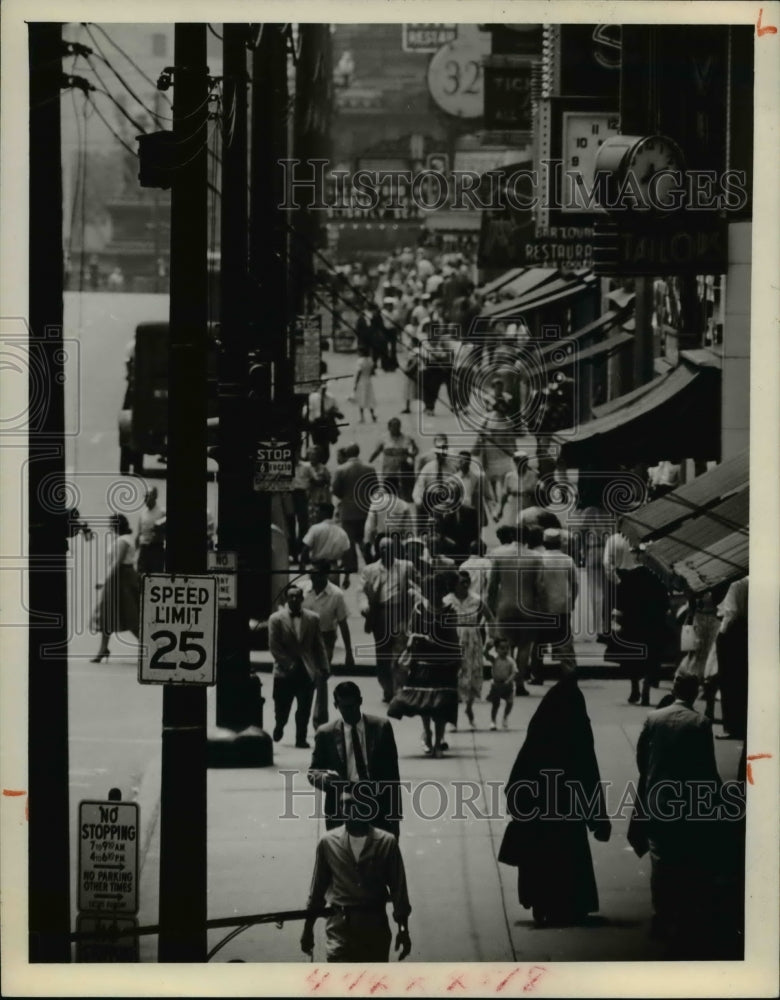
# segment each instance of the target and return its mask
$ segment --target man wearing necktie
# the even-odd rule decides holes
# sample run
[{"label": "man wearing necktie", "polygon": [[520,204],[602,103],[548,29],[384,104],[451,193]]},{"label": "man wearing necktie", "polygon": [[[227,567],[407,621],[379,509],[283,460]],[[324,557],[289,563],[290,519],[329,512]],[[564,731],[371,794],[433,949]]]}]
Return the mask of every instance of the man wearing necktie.
[{"label": "man wearing necktie", "polygon": [[339,809],[340,794],[346,790],[353,790],[362,807],[371,811],[370,821],[372,825],[398,836],[401,811],[398,758],[392,723],[387,719],[362,713],[362,697],[359,687],[353,681],[343,681],[334,688],[334,703],[340,715],[339,719],[321,726],[316,732],[311,764],[307,777],[310,783],[325,793],[326,829],[332,829],[345,821]]},{"label": "man wearing necktie", "polygon": [[298,701],[295,716],[296,736],[296,747],[308,748],[307,733],[315,686],[318,679],[329,675],[329,663],[319,624],[319,615],[302,608],[303,594],[300,587],[292,585],[287,589],[287,604],[269,617],[269,649],[274,660],[273,695],[275,714],[274,742],[280,741],[294,700]]}]

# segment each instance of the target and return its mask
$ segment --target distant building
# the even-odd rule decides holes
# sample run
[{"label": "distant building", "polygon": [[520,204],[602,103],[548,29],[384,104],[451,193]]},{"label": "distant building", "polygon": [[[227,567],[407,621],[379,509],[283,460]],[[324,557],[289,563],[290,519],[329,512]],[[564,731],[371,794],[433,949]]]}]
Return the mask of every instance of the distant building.
[{"label": "distant building", "polygon": [[[92,287],[96,266],[98,287],[105,287],[109,274],[118,266],[124,277],[124,291],[168,291],[170,216],[170,192],[140,188],[137,178],[136,137],[139,133],[172,128],[172,91],[162,92],[155,85],[162,70],[174,62],[174,24],[111,23],[104,26],[65,23],[62,38],[90,47],[94,56],[63,59],[63,71],[86,79],[99,90],[89,94],[96,111],[79,89],[62,98],[63,236],[65,248],[70,260],[69,287]],[[222,54],[219,39],[208,33],[207,55],[210,72],[217,76],[221,71]]]}]

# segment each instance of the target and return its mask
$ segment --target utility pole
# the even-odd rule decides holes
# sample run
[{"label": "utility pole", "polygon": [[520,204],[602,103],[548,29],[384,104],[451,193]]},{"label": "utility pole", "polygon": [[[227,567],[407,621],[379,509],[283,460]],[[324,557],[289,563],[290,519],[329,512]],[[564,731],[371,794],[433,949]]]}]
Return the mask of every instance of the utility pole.
[{"label": "utility pole", "polygon": [[[286,38],[282,24],[265,23],[259,27],[259,37],[253,53],[251,123],[251,186],[249,240],[250,286],[249,297],[254,322],[253,345],[258,363],[254,389],[257,401],[254,417],[254,433],[257,440],[260,431],[280,435],[289,430],[294,419],[293,408],[291,360],[287,324],[287,231],[285,214],[278,207],[284,200],[282,170],[278,160],[286,156],[288,92],[286,70]],[[279,588],[270,571],[271,562],[272,493],[255,493],[255,530],[249,540],[255,547],[249,554],[252,566],[258,569],[256,595],[258,605],[265,618],[271,611]]]},{"label": "utility pole", "polygon": [[63,56],[61,23],[30,23],[29,28],[30,109],[29,208],[29,396],[31,401],[41,397],[40,372],[46,372],[45,404],[28,413],[29,572],[27,606],[31,609],[29,626],[28,771],[28,832],[29,962],[70,962],[70,889],[67,644],[68,632],[66,579],[67,519],[65,510],[63,316],[62,192],[60,149],[60,86]]},{"label": "utility pole", "polygon": [[[206,25],[188,23],[175,25],[174,131],[177,153],[171,200],[170,327],[166,571],[176,575],[203,574],[206,570],[207,274],[207,139],[209,81],[206,60]],[[206,828],[206,690],[201,685],[164,685],[163,707],[158,961],[163,962],[204,962],[206,958],[207,881]]]},{"label": "utility pole", "polygon": [[[298,167],[305,175],[308,170],[315,171],[309,165],[312,160],[330,159],[330,129],[332,113],[332,44],[329,24],[304,23],[298,26],[298,52],[295,89],[293,150],[295,158],[301,161]],[[300,207],[293,217],[294,234],[291,246],[291,307],[295,313],[307,312],[307,298],[315,282],[314,248],[320,248],[324,229],[322,212],[314,208]]]},{"label": "utility pole", "polygon": [[253,516],[252,467],[253,438],[248,409],[247,386],[250,316],[248,298],[248,182],[247,59],[248,24],[223,24],[223,91],[224,99],[221,207],[221,349],[219,363],[219,443],[218,447],[219,519],[219,550],[237,554],[237,608],[221,608],[219,614],[216,719],[218,729],[242,733],[239,743],[219,737],[209,741],[209,765],[261,766],[273,763],[272,742],[262,730],[261,686],[258,676],[250,674],[248,623],[251,616],[250,585],[246,555],[247,540],[257,529]]}]

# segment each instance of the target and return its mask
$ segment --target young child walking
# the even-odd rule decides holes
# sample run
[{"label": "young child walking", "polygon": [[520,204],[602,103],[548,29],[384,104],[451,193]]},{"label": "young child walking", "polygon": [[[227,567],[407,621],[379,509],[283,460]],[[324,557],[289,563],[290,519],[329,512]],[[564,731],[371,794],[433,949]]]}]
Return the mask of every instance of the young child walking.
[{"label": "young child walking", "polygon": [[494,648],[495,652],[492,658],[492,682],[487,699],[491,705],[491,721],[490,730],[497,730],[497,717],[500,704],[504,700],[504,710],[502,724],[504,729],[508,728],[508,718],[512,710],[514,699],[514,682],[518,673],[518,669],[515,661],[510,654],[510,641],[502,637],[495,640]]}]

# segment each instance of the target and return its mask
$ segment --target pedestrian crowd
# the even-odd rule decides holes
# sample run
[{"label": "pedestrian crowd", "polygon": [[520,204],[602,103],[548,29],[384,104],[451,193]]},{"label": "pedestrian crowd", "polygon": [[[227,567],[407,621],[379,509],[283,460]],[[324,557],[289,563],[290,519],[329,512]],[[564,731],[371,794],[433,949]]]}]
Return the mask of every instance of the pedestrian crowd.
[{"label": "pedestrian crowd", "polygon": [[[284,498],[290,558],[300,572],[267,622],[273,663],[273,740],[280,743],[294,708],[295,747],[309,749],[310,724],[316,731],[308,779],[323,795],[327,831],[318,844],[308,910],[329,909],[326,927],[328,961],[387,961],[392,940],[384,906],[392,900],[401,959],[410,952],[409,901],[400,843],[399,759],[391,719],[420,718],[423,752],[439,760],[449,752],[447,727],[458,728],[460,704],[469,727],[509,728],[515,697],[528,697],[528,685],[545,685],[545,663],[557,663],[559,675],[534,712],[505,788],[509,818],[498,861],[517,868],[519,901],[541,926],[579,924],[600,907],[587,833],[607,842],[612,834],[585,699],[577,683],[576,616],[588,623],[630,682],[629,702],[646,707],[658,682],[671,615],[669,593],[620,531],[599,531],[598,510],[570,530],[550,508],[544,478],[552,468],[541,433],[534,454],[518,438],[529,433],[522,416],[531,389],[513,360],[530,336],[522,323],[495,325],[483,342],[474,334],[487,298],[474,287],[471,263],[463,254],[430,257],[405,248],[371,273],[359,265],[344,270],[344,286],[359,309],[355,327],[358,352],[349,399],[361,421],[379,422],[375,372],[404,371],[403,415],[420,399],[424,414],[433,415],[444,385],[452,411],[476,415],[474,446],[451,450],[447,435],[438,434],[424,454],[394,414],[365,460],[356,441],[337,447],[343,412],[326,381],[307,400],[309,448],[297,453],[291,491]],[[712,787],[710,804],[728,805],[714,759],[712,726],[714,690],[720,684],[725,737],[745,739],[747,695],[747,578],[690,602],[682,612],[681,658],[672,693],[646,718],[637,747],[638,794],[628,838],[637,855],[650,854],[654,932],[690,958],[723,940],[713,928],[713,914],[722,915],[723,885],[713,873],[733,874],[741,827],[697,814],[702,802],[693,796],[669,824],[659,804],[669,783]],[[138,575],[163,570],[165,514],[151,489],[135,535],[123,515],[114,516],[109,567],[93,620],[102,640],[96,661],[107,658],[110,633],[126,630],[138,636]],[[329,719],[328,683],[339,636],[348,672],[355,664],[345,593],[353,584],[364,633],[374,644],[376,673],[387,718],[364,714],[359,686],[343,680],[332,691],[337,718]],[[661,463],[648,482],[658,496],[675,487],[671,463]],[[314,914],[305,923],[300,947],[312,953]],[[558,772],[567,791],[550,791],[547,773]],[[478,718],[487,677],[489,717]],[[738,924],[738,902],[733,899],[726,924]],[[370,822],[361,810],[369,783]],[[498,544],[489,547],[484,536],[494,526]],[[703,689],[706,712],[692,706]]]}]

